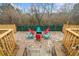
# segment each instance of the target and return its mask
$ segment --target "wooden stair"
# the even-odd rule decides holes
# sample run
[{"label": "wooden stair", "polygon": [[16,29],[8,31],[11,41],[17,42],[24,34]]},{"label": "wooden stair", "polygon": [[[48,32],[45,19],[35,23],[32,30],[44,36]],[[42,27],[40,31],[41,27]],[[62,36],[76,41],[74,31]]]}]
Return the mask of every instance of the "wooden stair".
[{"label": "wooden stair", "polygon": [[60,42],[56,42],[54,43],[55,47],[54,45],[55,51],[57,56],[66,56],[65,51],[64,53],[64,49],[61,43]]}]

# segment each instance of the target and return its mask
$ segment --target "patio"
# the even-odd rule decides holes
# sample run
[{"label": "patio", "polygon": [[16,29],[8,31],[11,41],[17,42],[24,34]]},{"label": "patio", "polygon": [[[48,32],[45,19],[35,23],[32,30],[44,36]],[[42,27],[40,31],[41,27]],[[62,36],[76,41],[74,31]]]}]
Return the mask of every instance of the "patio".
[{"label": "patio", "polygon": [[[17,45],[20,47],[16,55],[21,56],[19,55],[24,55],[25,57],[25,55],[29,56],[29,55],[34,56],[38,55],[36,56],[53,56],[51,55],[55,56],[58,52],[54,51],[57,49],[59,49],[56,51],[60,50],[59,51],[62,49],[57,48],[57,44],[61,44],[59,43],[56,44],[56,42],[60,42],[63,38],[63,33],[61,32],[56,32],[58,31],[51,32],[51,35],[49,40],[46,40],[42,38],[41,42],[39,42],[34,39],[28,40],[30,39],[26,39],[25,34],[26,36],[27,32],[24,32],[20,31],[22,32],[19,31],[16,33]],[[65,55],[62,51],[58,54],[61,55]],[[55,46],[56,46],[56,47],[55,48]]]}]

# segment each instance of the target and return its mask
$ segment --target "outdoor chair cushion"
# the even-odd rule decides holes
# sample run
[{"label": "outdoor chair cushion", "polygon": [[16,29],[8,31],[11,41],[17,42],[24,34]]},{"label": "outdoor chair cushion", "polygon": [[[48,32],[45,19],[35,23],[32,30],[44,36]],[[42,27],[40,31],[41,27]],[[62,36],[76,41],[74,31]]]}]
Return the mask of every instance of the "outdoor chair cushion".
[{"label": "outdoor chair cushion", "polygon": [[43,34],[43,38],[45,39],[49,39],[50,35],[50,33],[46,33],[48,34]]},{"label": "outdoor chair cushion", "polygon": [[33,34],[29,32],[27,38],[29,39],[33,39],[34,38]]}]

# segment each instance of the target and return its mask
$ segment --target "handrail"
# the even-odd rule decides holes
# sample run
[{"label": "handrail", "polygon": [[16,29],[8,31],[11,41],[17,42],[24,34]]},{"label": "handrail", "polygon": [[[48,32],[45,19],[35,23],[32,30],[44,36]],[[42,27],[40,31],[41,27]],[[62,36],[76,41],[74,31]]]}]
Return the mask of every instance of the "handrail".
[{"label": "handrail", "polygon": [[74,25],[68,24],[64,24],[62,31],[64,32],[66,30],[64,29],[71,28],[73,29],[74,28],[79,28],[79,25]]},{"label": "handrail", "polygon": [[16,25],[14,24],[0,24],[0,29],[13,29],[14,32],[16,32]]},{"label": "handrail", "polygon": [[68,28],[71,30],[79,30],[79,28]]},{"label": "handrail", "polygon": [[[72,28],[67,28],[69,29],[65,29],[74,35],[78,37],[79,37],[79,34],[73,31],[74,30],[77,28],[73,29],[75,28],[70,29]],[[79,28],[78,29],[79,31]]]},{"label": "handrail", "polygon": [[10,30],[4,29],[0,29],[0,30],[8,30],[5,32],[4,33],[0,35],[0,39],[12,31],[12,29],[8,29]]}]

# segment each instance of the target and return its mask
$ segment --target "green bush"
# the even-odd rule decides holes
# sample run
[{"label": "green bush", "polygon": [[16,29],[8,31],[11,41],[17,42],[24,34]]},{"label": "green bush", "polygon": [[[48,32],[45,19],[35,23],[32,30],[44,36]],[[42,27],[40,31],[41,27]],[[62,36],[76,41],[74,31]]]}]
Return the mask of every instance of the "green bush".
[{"label": "green bush", "polygon": [[[51,26],[46,25],[40,26],[42,30],[42,31],[48,28],[49,27],[51,31],[62,31],[62,29],[63,25],[59,24],[60,25],[49,25]],[[36,27],[39,25],[26,25],[22,26],[17,26],[17,31],[25,31],[29,29],[30,28],[34,30],[36,30]]]}]

